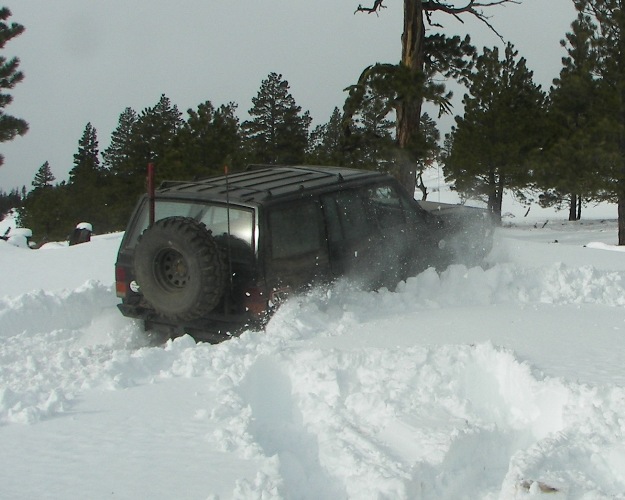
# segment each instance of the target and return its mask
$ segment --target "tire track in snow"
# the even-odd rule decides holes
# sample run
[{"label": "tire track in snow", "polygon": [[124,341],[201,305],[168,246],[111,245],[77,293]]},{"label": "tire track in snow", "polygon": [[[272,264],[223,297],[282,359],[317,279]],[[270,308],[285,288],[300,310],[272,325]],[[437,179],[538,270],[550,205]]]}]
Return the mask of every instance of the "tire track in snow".
[{"label": "tire track in snow", "polygon": [[[164,349],[141,349],[137,326],[118,315],[111,288],[91,283],[72,292],[29,294],[0,302],[1,369],[0,423],[33,422],[70,409],[81,392],[94,387],[114,389],[152,383],[160,377],[209,377],[220,391],[218,407],[211,415],[212,440],[226,450],[266,459],[263,475],[255,484],[237,484],[240,491],[263,492],[271,485],[286,498],[302,491],[301,480],[310,481],[314,493],[363,498],[385,496],[401,498],[446,496],[459,492],[479,497],[501,491],[516,491],[526,481],[555,481],[560,454],[570,451],[577,432],[596,447],[586,451],[606,459],[592,459],[580,473],[582,478],[601,471],[596,491],[617,492],[625,490],[625,480],[614,473],[625,460],[621,445],[624,440],[625,426],[606,414],[623,415],[623,391],[587,393],[584,387],[538,376],[510,353],[490,345],[363,349],[342,352],[304,347],[300,341],[346,333],[363,321],[425,309],[442,309],[469,304],[493,305],[506,302],[564,304],[591,303],[620,308],[624,302],[622,273],[555,265],[536,270],[506,263],[487,270],[454,266],[439,275],[431,270],[401,284],[395,292],[361,292],[342,284],[288,301],[269,324],[266,334],[250,333],[219,346],[197,346],[186,337],[170,344]],[[250,385],[255,379],[275,388],[273,406],[257,398]],[[607,423],[599,429],[591,425],[598,417]],[[466,483],[481,486],[467,493]],[[280,429],[286,430],[288,439],[280,439]],[[566,486],[574,492],[575,478]],[[476,449],[488,452],[476,457]]]},{"label": "tire track in snow", "polygon": [[[535,481],[569,493],[585,491],[589,476],[595,479],[597,492],[611,495],[625,488],[625,478],[618,478],[618,466],[624,459],[625,422],[615,436],[613,421],[600,430],[591,425],[596,416],[588,414],[588,408],[617,415],[625,404],[625,390],[603,392],[536,375],[527,364],[519,362],[511,352],[486,344],[470,346],[415,347],[403,350],[364,348],[347,352],[317,349],[283,349],[256,359],[240,384],[234,384],[222,392],[223,404],[211,417],[216,443],[227,436],[229,450],[245,456],[263,457],[275,465],[271,483],[279,485],[282,498],[426,498],[496,498],[500,491],[507,498],[514,498]],[[576,441],[599,443],[593,453],[609,452],[603,461],[596,459],[584,469],[575,469],[575,459],[567,466],[574,471],[565,481],[559,474],[559,455],[575,447]],[[248,491],[262,493],[248,484]]]}]

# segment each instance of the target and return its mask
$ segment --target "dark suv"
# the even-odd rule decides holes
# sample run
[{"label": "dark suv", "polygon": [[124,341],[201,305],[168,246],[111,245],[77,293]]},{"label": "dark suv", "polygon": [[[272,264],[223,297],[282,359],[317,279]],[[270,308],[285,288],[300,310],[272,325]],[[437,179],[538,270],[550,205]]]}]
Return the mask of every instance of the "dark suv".
[{"label": "dark suv", "polygon": [[157,332],[158,336],[173,337],[188,333],[197,340],[217,342],[237,333],[247,326],[260,326],[274,308],[289,295],[344,276],[366,288],[393,287],[399,282],[431,266],[441,268],[456,260],[478,263],[490,248],[492,231],[484,211],[451,205],[431,204],[425,209],[402,189],[392,177],[378,172],[329,167],[296,166],[255,168],[244,172],[192,182],[164,182],[152,197],[145,195],[139,202],[129,222],[119,250],[116,266],[116,291],[122,302],[119,307],[123,315],[144,320],[146,330]]}]

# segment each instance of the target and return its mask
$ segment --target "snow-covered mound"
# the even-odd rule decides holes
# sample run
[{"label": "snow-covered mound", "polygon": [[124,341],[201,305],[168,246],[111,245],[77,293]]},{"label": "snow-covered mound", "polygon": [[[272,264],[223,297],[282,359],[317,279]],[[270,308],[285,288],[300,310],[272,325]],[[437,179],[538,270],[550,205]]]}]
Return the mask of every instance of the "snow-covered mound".
[{"label": "snow-covered mound", "polygon": [[625,498],[625,256],[615,248],[616,222],[597,222],[528,225],[498,230],[494,249],[482,268],[454,266],[439,274],[430,270],[404,282],[394,291],[363,292],[343,282],[286,302],[262,332],[251,331],[219,345],[196,344],[187,336],[159,347],[147,347],[139,324],[122,317],[116,307],[113,266],[121,234],[96,236],[87,244],[31,250],[0,243],[0,436],[5,452],[0,460],[0,490],[4,498],[375,499],[514,499],[543,495],[547,498]]}]

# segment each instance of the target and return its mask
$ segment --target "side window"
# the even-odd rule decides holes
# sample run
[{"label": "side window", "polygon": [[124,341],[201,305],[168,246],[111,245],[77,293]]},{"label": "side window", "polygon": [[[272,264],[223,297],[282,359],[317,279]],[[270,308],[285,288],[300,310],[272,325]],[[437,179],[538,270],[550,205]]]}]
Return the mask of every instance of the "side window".
[{"label": "side window", "polygon": [[395,189],[390,185],[380,185],[368,189],[367,193],[371,208],[381,228],[391,227],[399,225],[405,224],[406,219],[402,202]]},{"label": "side window", "polygon": [[248,246],[252,246],[253,226],[253,215],[252,211],[222,206],[211,206],[208,210],[204,210],[202,214],[198,215],[196,218],[205,224],[212,232],[215,236],[227,234],[229,229],[231,236],[245,242]]},{"label": "side window", "polygon": [[318,205],[312,200],[274,209],[269,213],[269,224],[271,232],[271,252],[274,259],[289,258],[317,252],[321,249],[323,242],[323,234]]}]

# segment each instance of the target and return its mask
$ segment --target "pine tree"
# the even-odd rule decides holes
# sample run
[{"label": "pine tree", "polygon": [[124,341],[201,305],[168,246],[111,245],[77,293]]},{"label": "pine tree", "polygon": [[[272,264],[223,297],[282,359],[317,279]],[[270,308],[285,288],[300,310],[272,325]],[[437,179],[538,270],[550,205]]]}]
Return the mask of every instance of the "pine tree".
[{"label": "pine tree", "polygon": [[0,191],[0,220],[2,220],[7,212],[12,209],[21,207],[23,203],[24,197],[20,196],[20,192],[17,188],[13,188],[8,194],[1,190]]},{"label": "pine tree", "polygon": [[128,107],[120,114],[116,129],[112,132],[110,144],[104,151],[102,155],[105,172],[104,188],[107,192],[107,199],[108,203],[107,210],[109,217],[108,222],[111,230],[123,228],[131,210],[142,188],[146,170],[146,162],[139,154],[135,134],[135,128],[138,121],[138,115],[132,108]]},{"label": "pine tree", "polygon": [[54,176],[47,160],[37,171],[32,182],[33,189],[24,199],[23,207],[20,211],[20,222],[31,229],[38,240],[44,242],[51,238],[62,239],[73,221],[66,220],[70,210],[64,209],[61,198],[67,189],[66,185],[60,186],[53,186]]},{"label": "pine tree", "polygon": [[175,148],[175,141],[183,123],[182,116],[176,105],[172,105],[169,98],[163,94],[155,106],[143,110],[133,128],[133,159],[139,172],[145,173],[146,165],[151,162],[162,168],[166,167],[164,163],[171,157]]},{"label": "pine tree", "polygon": [[148,163],[155,163],[157,179],[177,177],[180,170],[178,144],[178,136],[183,123],[179,109],[164,95],[162,95],[156,105],[144,109],[139,115],[129,107],[119,117],[117,129],[112,134],[111,142],[103,155],[106,172],[104,180],[108,218],[105,224],[112,229],[123,228],[140,194],[144,191]]},{"label": "pine tree", "polygon": [[275,164],[291,164],[303,162],[308,144],[308,131],[311,121],[308,111],[301,113],[301,107],[297,105],[293,97],[289,92],[289,86],[288,81],[282,79],[282,74],[270,73],[267,79],[262,81],[260,89],[256,97],[252,99],[253,107],[248,111],[252,119],[244,122],[242,126],[246,143],[249,153],[249,161],[256,163]]},{"label": "pine tree", "polygon": [[34,240],[40,243],[53,240],[59,241],[65,239],[76,223],[82,221],[78,208],[83,203],[82,199],[78,198],[70,193],[69,186],[62,183],[54,186],[49,186],[44,189],[33,189],[24,200],[23,206],[20,210],[20,223],[32,230]]},{"label": "pine tree", "polygon": [[625,10],[622,0],[574,0],[575,8],[589,17],[592,21],[595,27],[591,42],[593,54],[597,61],[594,72],[599,81],[601,97],[606,109],[605,118],[604,153],[611,153],[611,157],[602,163],[610,167],[605,179],[612,187],[611,191],[618,204],[618,245],[625,245]]},{"label": "pine tree", "polygon": [[588,16],[579,11],[577,19],[571,24],[572,30],[561,43],[567,49],[567,57],[563,58],[563,67],[550,92],[548,115],[549,132],[547,141],[536,161],[537,168],[535,174],[538,187],[545,190],[540,199],[541,205],[558,207],[569,203],[569,220],[578,220],[581,215],[582,200],[600,199],[605,191],[604,147],[602,137],[604,133],[602,123],[606,112],[600,93],[600,81],[593,76],[596,64],[590,40],[595,28]]},{"label": "pine tree", "polygon": [[187,110],[188,118],[181,128],[179,139],[179,150],[181,163],[185,168],[180,174],[187,178],[194,176],[204,177],[222,172],[226,163],[232,170],[240,166],[240,149],[241,137],[239,121],[235,114],[237,105],[232,102],[215,108],[209,100],[198,106],[196,110],[191,109]]},{"label": "pine tree", "polygon": [[[467,50],[472,51],[468,36],[463,39],[459,37],[447,37],[439,31],[444,29],[442,24],[434,20],[435,16],[440,14],[452,16],[459,20],[467,16],[472,16],[495,31],[488,17],[483,12],[482,8],[518,2],[514,0],[492,0],[457,2],[442,0],[403,0],[404,11],[401,61],[399,65],[377,65],[372,68],[374,73],[381,69],[381,76],[385,76],[389,68],[393,74],[397,100],[393,101],[396,120],[396,140],[399,150],[405,150],[396,176],[409,193],[414,191],[416,178],[416,170],[414,145],[419,143],[422,138],[420,127],[423,102],[430,100],[441,106],[443,111],[448,112],[449,93],[445,93],[444,86],[433,81],[433,76],[438,72],[446,78],[454,78],[462,80],[462,74],[465,69],[463,56],[468,54]],[[383,0],[374,0],[370,7],[359,4],[356,12],[375,13],[386,7]],[[436,27],[435,34],[426,34],[428,25]]]},{"label": "pine tree", "polygon": [[[360,102],[358,107],[352,109],[349,115],[350,124],[348,128],[344,129],[346,162],[351,166],[359,168],[384,170],[393,173],[394,162],[392,153],[395,149],[393,131],[393,122],[387,119],[388,109],[387,97],[371,92]],[[344,127],[346,122],[344,117],[343,123]]]},{"label": "pine tree", "polygon": [[[13,97],[7,93],[0,92],[0,142],[5,142],[13,139],[18,135],[24,135],[28,129],[28,123],[22,119],[16,118],[5,113],[4,108],[11,104]],[[15,57],[8,60],[4,57],[0,55],[0,89],[12,89],[15,85],[23,80],[24,76],[22,72],[18,71],[19,63],[19,59]],[[6,21],[12,15],[8,8],[4,7],[0,9],[0,49],[4,49],[6,43],[15,37],[20,35],[25,29],[22,25],[15,23],[8,24]],[[4,158],[0,154],[0,165],[2,165]]]},{"label": "pine tree", "polygon": [[35,190],[50,187],[55,179],[55,177],[52,173],[51,168],[47,160],[38,170],[33,179],[32,185]]},{"label": "pine tree", "polygon": [[110,229],[108,209],[108,198],[110,191],[105,184],[106,178],[104,168],[100,165],[97,132],[90,122],[88,123],[79,141],[78,150],[74,157],[74,166],[70,172],[67,187],[61,186],[57,194],[71,200],[71,202],[62,205],[63,211],[59,216],[59,220],[66,224],[68,232],[76,223],[85,221],[93,224],[97,231],[105,231]]},{"label": "pine tree", "polygon": [[[451,112],[451,93],[441,81],[455,79],[462,83],[466,82],[466,76],[472,67],[475,48],[471,45],[469,37],[448,37],[439,33],[427,36],[423,33],[417,33],[418,27],[409,21],[404,27],[410,32],[402,42],[416,43],[419,47],[404,46],[404,56],[400,64],[377,64],[367,67],[361,74],[357,83],[348,88],[349,94],[344,106],[344,122],[346,135],[350,136],[353,132],[354,124],[353,117],[371,100],[384,103],[381,111],[395,122],[394,138],[395,142],[392,173],[409,192],[414,192],[415,185],[429,154],[429,131],[420,127],[430,118],[422,116],[422,104],[427,101],[439,109],[439,115]],[[418,8],[421,13],[417,14],[412,4],[408,10],[408,4],[422,3],[406,0],[406,21],[409,17],[414,21],[429,9],[437,10],[438,2],[431,2]],[[451,10],[466,11],[465,7]],[[416,57],[424,58],[417,62]]]},{"label": "pine tree", "polygon": [[309,150],[306,162],[319,165],[345,165],[344,148],[344,138],[342,126],[342,115],[339,109],[335,107],[328,122],[314,128],[310,135],[310,141]]},{"label": "pine tree", "polygon": [[500,61],[498,48],[485,49],[476,61],[476,70],[469,78],[469,94],[464,97],[464,117],[456,117],[456,124],[451,133],[451,149],[445,159],[444,172],[448,181],[454,182],[456,189],[469,197],[484,198],[495,222],[501,222],[501,209],[504,191],[508,188],[521,196],[521,190],[530,185],[531,179],[528,163],[531,151],[542,145],[544,133],[544,93],[533,81],[533,73],[528,69],[524,58],[517,59],[518,54],[509,43],[505,50],[504,60]]},{"label": "pine tree", "polygon": [[117,127],[112,133],[109,146],[105,149],[102,155],[103,159],[103,165],[112,175],[126,176],[132,173],[132,163],[134,146],[133,139],[133,131],[138,119],[137,113],[132,108],[128,107],[120,114]]},{"label": "pine tree", "polygon": [[97,133],[96,129],[89,122],[85,128],[81,139],[79,140],[78,151],[74,156],[74,166],[69,174],[69,185],[83,186],[87,185],[94,186],[101,175],[102,170],[100,166]]}]

